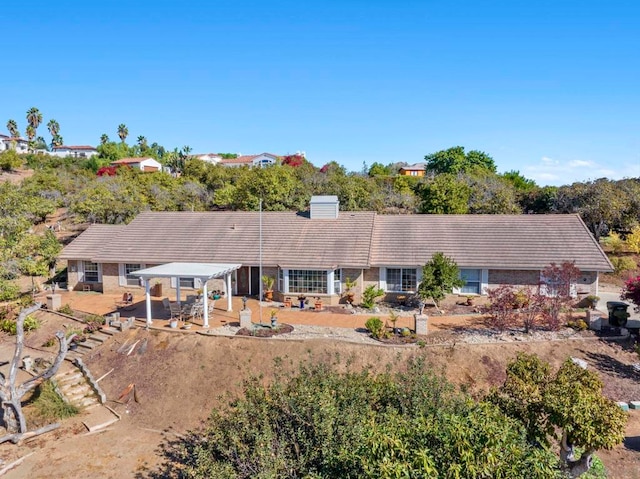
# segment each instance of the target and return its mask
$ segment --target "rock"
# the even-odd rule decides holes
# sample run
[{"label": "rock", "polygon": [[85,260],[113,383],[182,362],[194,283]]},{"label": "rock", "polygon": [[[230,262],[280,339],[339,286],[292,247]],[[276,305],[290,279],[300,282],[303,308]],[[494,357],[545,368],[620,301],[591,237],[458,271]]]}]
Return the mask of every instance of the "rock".
[{"label": "rock", "polygon": [[573,357],[571,357],[571,361],[583,369],[587,369],[588,365],[587,362],[581,359]]},{"label": "rock", "polygon": [[628,403],[624,402],[618,402],[616,403],[623,411],[627,411],[629,410],[629,406]]},{"label": "rock", "polygon": [[635,410],[640,409],[640,401],[631,401],[629,404],[630,409],[634,409]]}]

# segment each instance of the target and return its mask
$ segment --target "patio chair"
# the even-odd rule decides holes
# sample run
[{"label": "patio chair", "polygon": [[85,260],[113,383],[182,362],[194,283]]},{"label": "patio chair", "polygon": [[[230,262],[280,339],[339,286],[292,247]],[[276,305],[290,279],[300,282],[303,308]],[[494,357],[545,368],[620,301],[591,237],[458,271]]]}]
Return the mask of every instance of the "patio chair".
[{"label": "patio chair", "polygon": [[182,311],[181,306],[177,303],[170,303],[169,306],[170,315],[171,319],[176,319],[181,320],[182,318]]},{"label": "patio chair", "polygon": [[169,299],[165,297],[165,298],[162,299],[162,303],[165,311],[170,311],[170,306],[171,304]]},{"label": "patio chair", "polygon": [[117,309],[122,309],[126,311],[135,309],[134,300],[133,294],[130,292],[124,292],[122,298],[120,301],[116,301],[116,305]]}]

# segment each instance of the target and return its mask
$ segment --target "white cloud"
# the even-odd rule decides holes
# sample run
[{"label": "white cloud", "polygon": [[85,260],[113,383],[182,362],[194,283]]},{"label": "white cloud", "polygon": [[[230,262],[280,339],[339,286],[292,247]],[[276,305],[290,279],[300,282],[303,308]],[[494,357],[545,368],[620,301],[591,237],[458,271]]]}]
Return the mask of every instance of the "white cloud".
[{"label": "white cloud", "polygon": [[577,160],[573,160],[569,162],[569,167],[573,168],[584,167],[592,167],[596,165],[593,161]]},{"label": "white cloud", "polygon": [[546,165],[551,165],[558,164],[558,162],[557,161],[552,159],[553,158],[546,157],[542,157],[541,160],[542,163]]}]

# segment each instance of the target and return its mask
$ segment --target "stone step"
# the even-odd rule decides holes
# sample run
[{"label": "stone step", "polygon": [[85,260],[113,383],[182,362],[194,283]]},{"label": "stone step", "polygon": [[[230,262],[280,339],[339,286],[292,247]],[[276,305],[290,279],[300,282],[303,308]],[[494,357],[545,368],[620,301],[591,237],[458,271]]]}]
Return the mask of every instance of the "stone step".
[{"label": "stone step", "polygon": [[107,334],[104,334],[98,331],[97,331],[92,334],[89,337],[90,340],[97,341],[101,343],[102,343],[111,337]]},{"label": "stone step", "polygon": [[63,393],[68,396],[74,396],[80,394],[84,395],[88,391],[92,391],[87,382],[82,382],[84,383],[79,383],[72,385],[60,388]]},{"label": "stone step", "polygon": [[60,375],[56,375],[56,380],[61,387],[65,385],[76,383],[81,380],[84,380],[84,376],[81,372],[76,370],[77,371],[73,371]]},{"label": "stone step", "polygon": [[91,397],[86,397],[78,403],[77,407],[84,408],[82,409],[87,409],[96,406],[100,404],[97,398],[98,397],[93,396]]},{"label": "stone step", "polygon": [[77,405],[81,403],[84,399],[88,397],[92,397],[92,391],[90,390],[85,390],[77,392],[76,392],[72,394],[67,394],[67,393],[63,391],[63,393],[69,402],[75,405]]},{"label": "stone step", "polygon": [[101,342],[95,341],[90,339],[86,339],[88,340],[78,343],[79,347],[87,349],[93,349],[102,344]]},{"label": "stone step", "polygon": [[100,332],[107,335],[112,336],[120,332],[117,328],[110,327],[106,329],[102,329]]}]

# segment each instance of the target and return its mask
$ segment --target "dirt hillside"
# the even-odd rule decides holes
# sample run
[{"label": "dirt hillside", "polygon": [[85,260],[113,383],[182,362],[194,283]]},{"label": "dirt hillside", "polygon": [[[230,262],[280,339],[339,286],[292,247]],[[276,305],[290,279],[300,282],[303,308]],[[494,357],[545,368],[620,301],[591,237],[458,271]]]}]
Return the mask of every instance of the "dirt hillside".
[{"label": "dirt hillside", "polygon": [[[409,356],[424,356],[428,365],[437,370],[443,370],[448,378],[458,384],[468,385],[472,393],[477,395],[503,380],[505,364],[520,351],[535,352],[557,366],[569,356],[585,358],[605,379],[607,395],[617,400],[640,396],[640,382],[629,376],[627,367],[637,358],[615,344],[589,339],[534,343],[501,343],[490,345],[458,344],[446,347],[419,347],[366,346],[328,340],[292,341],[186,335],[136,329],[116,337],[85,361],[96,378],[114,369],[100,384],[111,401],[107,404],[122,416],[122,420],[102,432],[87,436],[80,417],[65,422],[61,430],[39,437],[19,448],[11,445],[0,446],[0,456],[7,462],[34,451],[23,463],[6,476],[11,478],[80,477],[103,477],[107,478],[142,477],[162,461],[158,449],[164,440],[200,425],[211,409],[220,404],[225,393],[236,393],[243,379],[261,373],[267,380],[273,372],[276,358],[280,358],[283,365],[290,368],[307,359],[345,362],[350,357],[354,367],[369,365],[381,368],[390,363],[402,364]],[[613,477],[632,478],[640,465],[637,445],[632,437],[640,435],[638,412],[631,414],[630,443],[603,455]],[[146,351],[128,356],[116,352],[123,342],[147,339]],[[129,383],[135,383],[139,402],[131,400],[125,405],[113,401]]]}]

